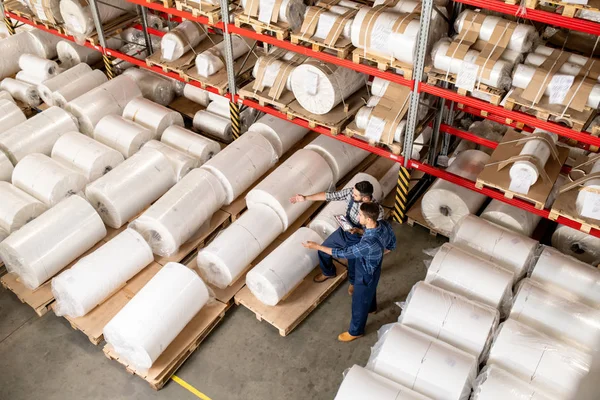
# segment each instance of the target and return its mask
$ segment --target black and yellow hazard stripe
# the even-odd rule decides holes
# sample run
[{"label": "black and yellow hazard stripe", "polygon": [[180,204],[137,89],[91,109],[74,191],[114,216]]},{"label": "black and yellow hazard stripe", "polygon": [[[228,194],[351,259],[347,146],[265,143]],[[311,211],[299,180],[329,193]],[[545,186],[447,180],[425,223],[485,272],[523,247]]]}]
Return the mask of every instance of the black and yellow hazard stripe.
[{"label": "black and yellow hazard stripe", "polygon": [[403,223],[405,216],[406,207],[408,199],[409,186],[410,182],[410,174],[408,169],[401,166],[399,171],[397,183],[395,200],[393,214],[394,220],[399,223]]},{"label": "black and yellow hazard stripe", "polygon": [[234,102],[229,102],[230,110],[230,116],[232,129],[232,133],[234,140],[238,139],[241,135],[241,129],[240,112],[239,105]]},{"label": "black and yellow hazard stripe", "polygon": [[12,23],[12,22],[9,18],[5,16],[4,19],[5,24],[10,35],[14,35],[15,33],[15,28]]},{"label": "black and yellow hazard stripe", "polygon": [[111,57],[105,54],[103,54],[103,61],[105,66],[106,72],[106,74],[109,79],[113,79],[115,77],[114,74],[113,68],[112,61]]}]

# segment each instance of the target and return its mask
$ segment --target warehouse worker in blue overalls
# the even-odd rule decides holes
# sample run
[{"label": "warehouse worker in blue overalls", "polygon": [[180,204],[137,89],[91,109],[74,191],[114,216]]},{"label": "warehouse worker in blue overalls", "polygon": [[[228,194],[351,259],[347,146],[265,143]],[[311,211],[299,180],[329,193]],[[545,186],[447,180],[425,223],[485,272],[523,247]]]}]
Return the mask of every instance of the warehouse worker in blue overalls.
[{"label": "warehouse worker in blue overalls", "polygon": [[[362,203],[373,203],[377,204],[379,212],[378,219],[382,219],[384,214],[383,208],[374,200],[373,195],[374,189],[372,184],[367,181],[360,181],[352,188],[346,188],[339,191],[322,192],[306,196],[299,194],[289,199],[293,204],[305,201],[346,201],[347,205],[345,219],[350,225],[346,231],[341,226],[322,243],[324,247],[343,248],[351,246],[359,242],[364,231],[364,227],[359,220],[359,208]],[[336,276],[336,269],[333,263],[332,256],[323,252],[318,253],[320,263],[321,273],[314,277],[314,281],[319,283]],[[348,292],[351,296],[354,289],[355,279],[355,267],[356,259],[348,260],[348,276],[350,284]]]},{"label": "warehouse worker in blue overalls", "polygon": [[356,261],[355,284],[352,299],[352,315],[349,330],[339,335],[338,340],[344,342],[350,342],[364,335],[368,314],[377,311],[376,292],[381,272],[383,256],[396,247],[396,238],[391,226],[388,222],[382,220],[378,221],[379,215],[379,209],[377,205],[372,203],[364,203],[360,205],[359,218],[360,224],[364,226],[365,230],[360,241],[356,244],[346,247],[329,247],[312,242],[302,243],[305,247],[325,253],[337,258],[343,258]]}]

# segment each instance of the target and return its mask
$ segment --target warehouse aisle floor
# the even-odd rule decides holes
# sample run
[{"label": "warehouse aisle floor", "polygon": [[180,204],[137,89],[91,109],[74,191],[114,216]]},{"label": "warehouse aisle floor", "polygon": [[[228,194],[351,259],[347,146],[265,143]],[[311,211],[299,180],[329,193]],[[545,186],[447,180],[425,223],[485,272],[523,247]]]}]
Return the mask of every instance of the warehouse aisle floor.
[{"label": "warehouse aisle floor", "polygon": [[[378,292],[381,312],[369,318],[366,337],[348,344],[339,343],[336,336],[347,328],[350,315],[350,298],[347,293],[347,282],[340,287],[297,328],[287,337],[281,337],[276,329],[268,324],[257,320],[252,312],[241,306],[230,310],[224,320],[200,346],[176,374],[213,400],[280,400],[333,399],[342,378],[342,372],[354,364],[364,365],[377,338],[377,329],[383,324],[395,321],[401,311],[394,303],[404,299],[414,283],[424,278],[426,270],[422,261],[426,256],[422,253],[423,249],[439,246],[445,240],[433,237],[423,228],[396,225],[399,248],[386,257]],[[83,334],[73,330],[67,321],[50,313],[40,318],[27,306],[22,304],[15,296],[4,289],[0,289],[0,400],[26,400],[175,399],[190,400],[199,398],[171,380],[160,392],[153,391],[146,382],[135,376],[127,374],[121,365],[106,358],[99,347],[93,346]]]}]

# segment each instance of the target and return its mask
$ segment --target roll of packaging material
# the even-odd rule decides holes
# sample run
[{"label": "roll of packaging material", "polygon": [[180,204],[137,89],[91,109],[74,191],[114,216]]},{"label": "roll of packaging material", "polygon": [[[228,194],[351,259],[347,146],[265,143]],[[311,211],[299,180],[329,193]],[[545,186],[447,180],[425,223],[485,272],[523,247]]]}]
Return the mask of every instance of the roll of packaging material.
[{"label": "roll of packaging material", "polygon": [[354,168],[368,156],[369,152],[343,142],[321,134],[304,148],[315,152],[325,159],[333,173],[333,181],[337,182],[348,174]]},{"label": "roll of packaging material", "polygon": [[303,138],[309,131],[309,129],[302,127],[288,121],[266,114],[248,128],[248,132],[257,132],[264,136],[270,142],[279,158],[289,150],[289,149]]},{"label": "roll of packaging material", "polygon": [[72,115],[58,107],[50,107],[20,124],[0,134],[0,150],[4,151],[14,165],[15,165],[27,155],[33,153],[41,153],[49,156],[55,143],[62,134],[73,131],[78,131],[78,125]]},{"label": "roll of packaging material", "polygon": [[151,148],[162,152],[169,160],[176,175],[176,181],[178,182],[182,180],[190,171],[199,166],[198,160],[175,148],[161,142],[154,140],[152,140],[144,144],[143,148]]},{"label": "roll of packaging material", "polygon": [[26,121],[27,119],[20,107],[15,104],[14,101],[10,101],[5,99],[0,99],[0,135],[7,130]]},{"label": "roll of packaging material", "polygon": [[65,315],[72,318],[82,317],[99,305],[139,272],[154,260],[151,249],[142,236],[134,230],[127,229],[90,254],[82,258],[72,267],[52,279],[51,286],[53,295],[56,300],[54,311],[57,316]]},{"label": "roll of packaging material", "polygon": [[176,253],[180,246],[187,242],[205,223],[210,221],[211,217],[222,205],[225,199],[225,191],[215,176],[202,169],[195,169],[188,174],[139,217],[130,223],[129,227],[139,232],[150,245],[154,254],[162,256],[170,256]]},{"label": "roll of packaging material", "polygon": [[393,324],[380,338],[373,348],[366,368],[382,376],[407,386],[420,393],[435,399],[468,400],[473,382],[477,373],[477,361],[475,357],[440,340],[431,337],[410,327],[399,324]]},{"label": "roll of packaging material", "polygon": [[531,400],[554,400],[554,397],[550,397],[529,383],[518,378],[495,365],[491,365],[484,368],[476,380],[474,386],[472,400],[520,400],[524,399]]},{"label": "roll of packaging material", "polygon": [[306,227],[301,227],[252,269],[246,276],[246,284],[254,296],[263,303],[270,306],[275,306],[303,280],[319,263],[317,251],[303,247],[302,242],[311,241],[321,244],[322,240],[317,233]]},{"label": "roll of packaging material", "polygon": [[246,202],[250,210],[257,204],[264,204],[270,206],[279,216],[282,221],[285,230],[310,207],[311,203],[307,202],[292,204],[289,199],[299,193],[318,193],[329,189],[333,182],[333,175],[325,159],[312,150],[300,149],[284,162],[250,191],[246,196]]},{"label": "roll of packaging material", "polygon": [[553,234],[551,240],[552,245],[563,253],[574,257],[583,262],[597,266],[600,262],[600,239],[580,231],[564,225],[559,225]]},{"label": "roll of packaging material", "polygon": [[220,116],[204,110],[200,110],[194,115],[193,124],[194,129],[209,134],[226,142],[231,142],[233,139],[230,119]]},{"label": "roll of packaging material", "polygon": [[20,55],[26,53],[41,55],[41,49],[38,49],[36,38],[28,31],[24,31],[17,34],[7,37],[0,42],[0,54],[2,54],[2,59],[0,63],[0,79],[15,75],[19,70],[18,60]]},{"label": "roll of packaging material", "polygon": [[600,270],[597,268],[561,253],[560,251],[551,247],[544,246],[530,277],[534,281],[542,285],[545,290],[556,294],[582,303],[595,308],[600,308]]},{"label": "roll of packaging material", "polygon": [[420,394],[389,379],[383,377],[355,364],[346,374],[334,400],[360,400],[369,398],[381,400],[429,400],[431,399]]},{"label": "roll of packaging material", "polygon": [[185,153],[189,156],[197,160],[198,164],[202,165],[218,153],[221,149],[219,143],[211,139],[202,136],[177,125],[174,125],[167,128],[163,133],[161,140],[164,143]]},{"label": "roll of packaging material", "polygon": [[600,310],[562,296],[544,289],[543,285],[529,279],[525,279],[520,282],[510,314],[510,318],[523,323],[541,332],[585,351],[592,352],[600,348]]},{"label": "roll of packaging material", "polygon": [[[449,182],[438,178],[422,198],[422,214],[430,227],[448,237],[459,220],[467,215],[476,213],[486,200],[486,196]],[[474,182],[489,159],[489,155],[479,150],[467,150],[460,153],[451,165],[447,168],[447,172],[453,173]]]},{"label": "roll of packaging material", "polygon": [[472,215],[468,215],[457,223],[450,237],[450,242],[454,245],[465,249],[469,252],[506,269],[514,273],[515,277],[515,282],[525,274],[530,266],[536,253],[539,243],[532,239],[511,231]]},{"label": "roll of packaging material", "polygon": [[88,48],[66,40],[61,40],[57,45],[58,60],[59,58],[62,68],[71,68],[81,63],[84,63],[90,65],[94,65],[98,63],[102,60],[102,53],[96,50]]},{"label": "roll of packaging material", "polygon": [[[529,52],[534,42],[539,37],[534,26],[525,24],[517,24],[510,38],[506,47],[511,50],[521,53]],[[488,42],[492,37],[494,31],[498,23],[507,21],[500,17],[490,15],[486,15],[484,20],[478,33],[478,39]],[[469,29],[473,24],[474,19],[479,13],[472,10],[464,10],[458,17],[454,23],[455,31],[460,33],[462,29]]]},{"label": "roll of packaging material", "polygon": [[[598,196],[595,192],[600,186],[600,179],[596,178],[586,181],[583,185],[583,190],[578,190],[576,201],[576,211],[580,216],[596,220],[599,218],[596,204],[598,203]],[[592,166],[589,174],[595,174],[600,172],[600,161],[596,161]]]},{"label": "roll of packaging material", "polygon": [[9,182],[11,181],[12,174],[14,169],[14,167],[12,163],[6,155],[1,151],[0,152],[0,182],[4,181]]},{"label": "roll of packaging material", "polygon": [[[510,189],[518,193],[527,194],[531,186],[537,182],[540,175],[540,171],[538,171],[538,167],[533,161],[517,161],[512,164],[509,171],[511,181],[510,185]],[[541,167],[545,166],[550,156],[552,150],[548,143],[541,139],[533,139],[526,142],[518,156],[527,156],[535,158]],[[545,137],[550,141],[556,143],[558,135],[538,130],[536,133]]]},{"label": "roll of packaging material", "polygon": [[436,287],[424,282],[418,282],[413,287],[404,304],[402,313],[399,318],[398,322],[427,334],[434,338],[441,340],[476,357],[480,362],[484,359],[490,346],[500,318],[498,310],[474,301],[449,291]]},{"label": "roll of packaging material", "polygon": [[365,75],[346,68],[326,63],[318,60],[310,59],[294,69],[291,75],[292,89],[295,97],[302,107],[313,114],[322,115],[326,114],[331,111],[334,107],[341,103],[351,95],[365,85],[367,80]]},{"label": "roll of packaging material", "polygon": [[88,182],[92,182],[99,178],[113,169],[118,165],[124,161],[123,155],[119,152],[89,137],[77,132],[68,132],[61,136],[54,145],[51,156],[53,159],[58,161],[82,174],[86,178]]},{"label": "roll of packaging material", "polygon": [[0,90],[0,100],[4,100],[11,101],[9,102],[15,103],[15,101],[11,95],[7,92],[2,90]]},{"label": "roll of packaging material", "polygon": [[68,69],[54,77],[45,81],[37,86],[38,91],[41,98],[46,104],[52,105],[53,101],[52,94],[66,85],[93,71],[88,64],[81,63]]},{"label": "roll of packaging material", "polygon": [[[295,31],[299,29],[302,24],[306,6],[302,0],[282,0],[279,6],[276,19],[277,24],[281,22],[289,25],[290,30]],[[258,20],[266,24],[272,24],[272,16],[276,3],[268,0],[260,0],[258,6]],[[244,14],[249,15],[250,11],[246,9],[247,4],[247,0],[242,0],[241,4],[244,9]]]},{"label": "roll of packaging material", "polygon": [[542,217],[527,211],[510,205],[501,201],[493,199],[481,214],[481,218],[525,236],[531,237],[534,231]]},{"label": "roll of packaging material", "polygon": [[67,83],[62,87],[52,93],[52,104],[62,107],[65,107],[67,103],[81,96],[95,88],[107,82],[108,80],[105,74],[100,70],[94,70]]},{"label": "roll of packaging material", "polygon": [[199,23],[192,21],[186,20],[170,31],[163,36],[161,42],[161,57],[163,61],[175,61],[181,57],[187,52],[195,47],[203,40],[207,38],[207,34]]},{"label": "roll of packaging material", "polygon": [[[225,68],[224,60],[225,48],[225,41],[222,41],[203,52],[197,55],[195,59],[197,73],[201,76],[205,77],[209,77],[215,74]],[[234,60],[246,54],[251,50],[252,46],[246,42],[246,39],[238,35],[232,35],[231,38],[232,54]]]},{"label": "roll of packaging material", "polygon": [[268,140],[258,133],[254,132],[247,132],[216,155],[203,165],[202,168],[207,169],[217,177],[225,189],[227,195],[225,204],[229,204],[245,191],[271,168],[277,163],[278,159],[277,155]]},{"label": "roll of packaging material", "polygon": [[61,39],[57,36],[53,34],[38,29],[34,29],[27,32],[31,35],[33,47],[32,51],[23,51],[26,49],[22,49],[21,54],[25,53],[25,52],[33,54],[46,59],[54,59],[57,57],[56,46]]},{"label": "roll of packaging material", "polygon": [[253,67],[252,74],[254,78],[259,79],[259,69],[264,68],[261,80],[257,84],[265,88],[270,88],[274,86],[280,71],[289,71],[290,74],[285,81],[278,84],[279,85],[285,84],[285,90],[292,91],[291,80],[291,73],[295,67],[295,65],[286,61],[286,55],[280,59],[277,59],[270,56],[260,56]]},{"label": "roll of packaging material", "polygon": [[130,101],[125,108],[123,112],[123,117],[139,124],[151,130],[154,134],[154,139],[159,140],[162,134],[167,127],[174,125],[184,126],[183,116],[179,113],[142,97],[138,97]]},{"label": "roll of packaging material", "polygon": [[41,102],[39,94],[35,85],[22,81],[10,78],[4,78],[0,84],[0,89],[4,90],[10,93],[13,98],[22,102],[29,106],[34,107],[38,106]]},{"label": "roll of packaging material", "polygon": [[[333,28],[339,17],[351,9],[338,6],[333,6],[327,12],[319,7],[312,7],[315,16],[313,18],[317,18],[316,27],[314,33],[311,38],[315,38],[325,40]],[[343,26],[336,26],[336,32],[339,32],[339,37],[341,38],[350,39],[353,18],[349,18],[343,22]],[[311,8],[310,6],[306,10],[304,17],[306,19]]]},{"label": "roll of packaging material", "polygon": [[7,232],[0,228],[0,242],[1,242],[9,236],[9,234]]},{"label": "roll of packaging material", "polygon": [[31,75],[29,75],[24,71],[20,71],[16,74],[15,79],[18,81],[26,83],[32,85],[36,86],[44,81],[43,80],[42,78]]},{"label": "roll of packaging material", "polygon": [[126,160],[114,169],[88,186],[85,192],[86,196],[108,226],[118,229],[165,193],[176,183],[176,175],[168,158],[160,151],[148,148],[141,150]]},{"label": "roll of packaging material", "polygon": [[[339,215],[345,215],[347,211],[348,205],[346,201],[331,201],[311,220],[309,227],[319,234],[324,240],[340,227],[335,217]],[[367,181],[373,185],[374,189],[373,197],[379,203],[383,197],[383,193],[380,185],[377,179],[366,173],[357,173],[343,188],[353,188],[358,182]]]},{"label": "roll of packaging material", "polygon": [[148,370],[168,346],[194,317],[209,301],[209,290],[197,274],[182,264],[170,262],[163,267],[121,310],[104,328],[103,333],[106,341],[122,359],[127,360],[128,364],[137,370]]},{"label": "roll of packaging material", "polygon": [[227,119],[230,119],[230,115],[229,102],[219,101],[211,101],[208,106],[207,105],[206,111],[219,116],[223,117]]},{"label": "roll of packaging material", "polygon": [[235,282],[242,275],[244,271],[283,231],[283,226],[279,217],[270,207],[263,205],[258,205],[252,209],[247,211],[213,240],[209,245],[199,251],[197,259],[197,264],[201,272],[201,276],[209,283],[223,289]]},{"label": "roll of packaging material", "polygon": [[49,207],[53,207],[65,198],[72,196],[82,191],[88,182],[85,176],[78,172],[43,154],[35,153],[25,157],[18,163],[13,172],[12,181],[13,185],[34,197]]},{"label": "roll of packaging material", "polygon": [[493,365],[499,367],[543,392],[548,393],[558,398],[571,399],[575,394],[582,378],[588,374],[591,361],[591,356],[546,335],[533,328],[512,319],[507,319],[500,327],[499,333],[494,340],[487,363],[488,366]]},{"label": "roll of packaging material", "polygon": [[208,95],[209,92],[205,90],[190,84],[185,84],[183,94],[184,97],[192,101],[205,107],[211,102]]},{"label": "roll of packaging material", "polygon": [[164,106],[169,105],[175,97],[174,87],[171,81],[164,78],[162,76],[150,71],[139,68],[131,68],[122,73],[133,78],[140,89],[144,98]]},{"label": "roll of packaging material", "polygon": [[7,182],[0,181],[0,196],[2,199],[0,206],[0,228],[9,234],[16,231],[29,222],[33,220],[47,210],[47,207],[42,203],[22,190]]},{"label": "roll of packaging material", "polygon": [[[84,39],[95,31],[94,21],[92,17],[91,6],[87,0],[60,0],[60,13],[64,20],[64,25],[68,32],[79,40]],[[135,5],[124,0],[107,0],[97,5],[98,9],[98,14],[101,24],[110,21],[130,11],[135,11]]]},{"label": "roll of packaging material", "polygon": [[94,139],[120,152],[126,159],[139,151],[144,144],[152,139],[154,135],[150,130],[132,121],[126,119],[118,115],[107,115],[100,120],[96,126],[93,135]]},{"label": "roll of packaging material", "polygon": [[0,244],[0,257],[4,262],[9,272],[17,274],[22,282],[27,288],[34,290],[92,247],[107,234],[106,229],[99,216],[86,200],[78,196],[71,196],[50,209],[11,235]]},{"label": "roll of packaging material", "polygon": [[27,73],[27,75],[39,78],[43,81],[48,79],[57,75],[59,69],[58,65],[55,61],[40,57],[33,54],[22,54],[19,58],[18,63],[21,70]]}]

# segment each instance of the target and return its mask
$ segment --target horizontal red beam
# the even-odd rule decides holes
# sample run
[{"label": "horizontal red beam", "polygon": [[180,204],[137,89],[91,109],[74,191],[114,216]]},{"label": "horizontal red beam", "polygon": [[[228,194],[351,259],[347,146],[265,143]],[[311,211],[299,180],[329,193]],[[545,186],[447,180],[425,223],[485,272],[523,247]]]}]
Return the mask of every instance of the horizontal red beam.
[{"label": "horizontal red beam", "polygon": [[470,132],[461,130],[451,126],[445,124],[441,124],[440,131],[453,135],[458,137],[484,146],[490,148],[495,149],[498,145],[498,143],[481,137],[474,134]]},{"label": "horizontal red beam", "polygon": [[222,21],[215,24],[210,24],[208,18],[203,16],[194,17],[191,13],[184,11],[180,11],[175,8],[165,7],[160,3],[143,0],[126,0],[129,2],[158,11],[166,14],[173,15],[185,19],[195,21],[204,25],[213,26],[220,29],[224,29],[224,25]]}]

